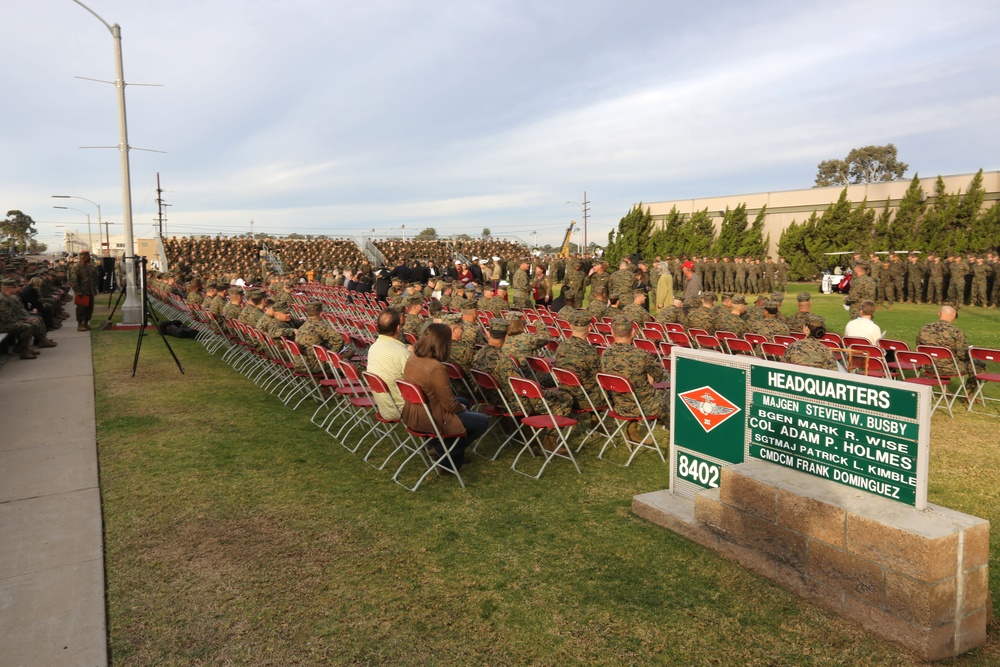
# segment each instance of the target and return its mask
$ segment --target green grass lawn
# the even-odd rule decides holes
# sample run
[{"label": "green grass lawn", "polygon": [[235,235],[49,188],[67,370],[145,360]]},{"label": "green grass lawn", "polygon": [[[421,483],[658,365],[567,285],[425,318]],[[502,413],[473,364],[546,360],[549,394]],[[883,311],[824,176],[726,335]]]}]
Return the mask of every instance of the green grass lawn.
[{"label": "green grass lawn", "polygon": [[[104,505],[110,645],[114,665],[324,665],[329,664],[454,665],[586,664],[769,665],[908,665],[917,662],[909,653],[805,602],[734,563],[630,514],[632,495],[667,487],[667,466],[644,452],[628,470],[599,461],[592,446],[581,453],[582,476],[557,461],[538,482],[510,471],[510,449],[495,463],[478,461],[465,468],[465,491],[451,478],[432,477],[417,493],[408,493],[308,422],[311,407],[292,412],[190,340],[169,339],[187,371],[181,376],[157,335],[146,337],[135,378],[130,377],[137,333],[95,330],[93,340],[101,483]],[[933,417],[930,500],[993,521],[1000,509],[1000,419],[959,413]],[[890,334],[912,342],[917,326],[935,318],[931,306],[900,306],[876,316]],[[958,322],[976,344],[999,346],[997,311],[964,311]],[[994,623],[986,646],[949,664],[1000,665],[1000,643]],[[815,311],[828,316],[835,331],[847,320],[835,297],[816,295]],[[994,534],[991,553],[1000,554],[1000,542]],[[990,588],[1000,582],[994,569]]]}]

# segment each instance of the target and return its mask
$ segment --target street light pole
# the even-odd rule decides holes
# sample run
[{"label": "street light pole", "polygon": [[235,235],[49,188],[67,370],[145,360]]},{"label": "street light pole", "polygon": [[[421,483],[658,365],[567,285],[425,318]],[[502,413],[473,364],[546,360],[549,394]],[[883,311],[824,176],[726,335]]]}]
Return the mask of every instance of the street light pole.
[{"label": "street light pole", "polygon": [[126,251],[125,257],[126,297],[122,309],[122,323],[126,325],[142,324],[143,316],[143,308],[136,287],[135,266],[130,179],[129,150],[127,131],[127,123],[121,37],[121,30],[118,24],[110,25],[95,12],[79,0],[72,0],[97,18],[107,28],[113,37],[116,63],[116,79],[115,84],[117,91],[119,125],[123,211],[123,221]]},{"label": "street light pole", "polygon": [[[87,216],[88,240],[88,249],[92,254],[93,252],[92,234],[90,214],[87,212],[77,208],[61,206],[54,206],[55,209],[72,210],[82,213]],[[100,235],[100,229],[99,232]]]}]

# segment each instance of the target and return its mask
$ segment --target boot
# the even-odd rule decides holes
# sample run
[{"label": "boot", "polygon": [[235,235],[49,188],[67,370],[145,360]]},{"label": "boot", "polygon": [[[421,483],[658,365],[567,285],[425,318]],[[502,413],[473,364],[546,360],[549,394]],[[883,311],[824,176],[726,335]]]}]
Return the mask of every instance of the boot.
[{"label": "boot", "polygon": [[32,352],[27,342],[23,342],[18,346],[17,350],[20,354],[20,359],[35,359],[38,355]]},{"label": "boot", "polygon": [[36,345],[40,348],[53,348],[57,346],[57,342],[51,340],[46,337],[39,343]]},{"label": "boot", "polygon": [[83,323],[86,331],[90,331],[91,330],[91,326],[89,321]]},{"label": "boot", "polygon": [[86,326],[83,322],[79,322],[78,325],[77,331],[81,332],[88,331],[87,327]]}]

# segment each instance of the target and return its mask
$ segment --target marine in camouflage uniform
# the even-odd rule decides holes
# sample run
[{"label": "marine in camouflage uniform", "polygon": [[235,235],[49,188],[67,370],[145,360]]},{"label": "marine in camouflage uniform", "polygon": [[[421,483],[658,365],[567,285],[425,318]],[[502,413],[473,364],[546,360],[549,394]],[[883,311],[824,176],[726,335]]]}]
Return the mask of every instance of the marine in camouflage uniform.
[{"label": "marine in camouflage uniform", "polygon": [[631,321],[641,326],[648,322],[653,320],[645,306],[646,294],[644,290],[635,290],[633,293],[633,300],[621,309],[620,314],[626,317]]},{"label": "marine in camouflage uniform", "polygon": [[321,367],[312,349],[312,345],[319,345],[334,352],[340,352],[344,347],[345,341],[342,335],[328,322],[320,317],[323,310],[323,303],[313,302],[306,305],[305,309],[307,319],[294,333],[295,340],[302,349],[303,356],[293,359],[297,371],[301,372],[305,370],[303,363],[304,359],[310,373],[317,373],[321,372]]},{"label": "marine in camouflage uniform", "polygon": [[837,371],[838,367],[832,351],[817,339],[809,336],[790,345],[785,352],[784,359],[789,363],[816,368]]},{"label": "marine in camouflage uniform", "polygon": [[745,298],[741,295],[737,295],[733,297],[733,305],[731,310],[722,314],[716,322],[716,332],[721,331],[727,331],[735,334],[741,338],[747,331],[747,326],[745,321],[740,317],[740,313],[745,310]]},{"label": "marine in camouflage uniform", "polygon": [[950,267],[950,279],[948,287],[948,301],[960,305],[964,303],[966,277],[969,272],[969,266],[966,261],[959,256]]},{"label": "marine in camouflage uniform", "polygon": [[592,293],[587,309],[591,316],[601,320],[602,318],[610,316],[611,310],[607,304],[606,291],[605,293],[602,287]]},{"label": "marine in camouflage uniform", "polygon": [[917,303],[921,301],[922,291],[921,287],[925,271],[925,265],[915,253],[909,256],[906,265],[906,297],[910,303]]},{"label": "marine in camouflage uniform", "polygon": [[773,301],[769,301],[765,306],[765,318],[756,320],[749,324],[749,331],[753,333],[765,336],[769,342],[773,342],[774,335],[789,335],[789,327],[777,319],[776,312],[778,308],[778,304]]},{"label": "marine in camouflage uniform", "polygon": [[582,303],[585,287],[586,275],[582,269],[582,262],[578,258],[569,263],[566,273],[563,292],[571,290],[578,295],[578,303]]},{"label": "marine in camouflage uniform", "polygon": [[86,295],[90,297],[90,306],[76,305],[76,319],[78,323],[78,331],[89,330],[89,323],[93,313],[95,296],[98,292],[99,284],[97,268],[91,261],[89,253],[81,252],[79,262],[71,267],[68,275],[69,281],[72,286],[75,295]]},{"label": "marine in camouflage uniform", "polygon": [[971,269],[972,277],[970,299],[970,305],[984,307],[988,304],[987,295],[987,287],[988,281],[991,271],[991,267],[985,263],[984,257],[979,256]]},{"label": "marine in camouflage uniform", "polygon": [[202,306],[204,302],[204,298],[200,292],[202,285],[199,280],[195,279],[189,283],[185,299],[189,304]]},{"label": "marine in camouflage uniform", "polygon": [[611,275],[609,281],[609,294],[612,298],[616,297],[622,301],[627,301],[631,296],[635,282],[635,276],[632,270],[623,262],[624,268],[620,268]]},{"label": "marine in camouflage uniform", "polygon": [[523,261],[513,276],[509,292],[512,306],[518,308],[525,308],[530,307],[529,290],[531,284],[526,267],[527,263]]},{"label": "marine in camouflage uniform", "polygon": [[687,329],[696,328],[705,330],[710,334],[714,334],[714,319],[712,309],[700,302],[697,306],[693,306],[687,313]]},{"label": "marine in camouflage uniform", "polygon": [[[844,298],[844,304],[850,306],[850,319],[857,318],[860,314],[860,303],[865,300],[870,300],[877,303],[876,298],[876,285],[871,276],[867,275],[868,264],[864,263],[860,263],[855,266],[856,272],[852,279],[849,292]],[[857,269],[861,269],[862,273],[858,274]]]},{"label": "marine in camouflage uniform", "polygon": [[15,279],[7,278],[2,281],[3,290],[0,294],[0,333],[6,333],[13,339],[17,341],[17,350],[20,354],[20,359],[34,359],[38,355],[31,347],[33,337],[40,342],[45,336],[44,324],[41,327],[41,339],[38,335],[38,323],[30,320],[21,313],[24,309],[19,297],[13,293],[19,283]]},{"label": "marine in camouflage uniform", "polygon": [[[668,379],[668,373],[661,363],[651,354],[635,347],[630,343],[616,342],[601,356],[601,366],[602,372],[624,377],[632,384],[637,399],[647,417],[658,417],[665,427],[669,422],[669,396],[667,392],[655,388],[650,384],[649,377],[656,381],[664,381]],[[618,413],[625,416],[636,417],[640,416],[630,397],[618,394],[610,394],[613,409]]]},{"label": "marine in camouflage uniform", "polygon": [[[518,402],[507,378],[521,376],[519,370],[512,359],[499,347],[490,344],[478,351],[473,359],[472,368],[492,375],[496,380],[504,397],[512,410],[517,410]],[[547,401],[554,415],[568,417],[572,410],[572,398],[568,392],[555,388],[543,389]],[[547,414],[544,405],[537,399],[522,399],[531,414]],[[496,408],[504,410],[503,403],[493,390],[484,391],[487,400]],[[505,336],[504,320],[494,320],[491,324],[491,343],[495,340],[492,336],[497,332]]]},{"label": "marine in camouflage uniform", "polygon": [[687,316],[682,306],[683,301],[680,295],[676,294],[672,303],[666,306],[657,313],[656,320],[662,323],[676,323],[687,328]]},{"label": "marine in camouflage uniform", "polygon": [[[977,362],[975,369],[970,366],[968,351],[969,347],[964,333],[952,324],[956,311],[949,304],[941,307],[940,315],[941,319],[923,326],[916,337],[917,345],[939,346],[951,350],[957,362],[958,368],[966,379],[976,374],[977,369],[981,371],[984,367]],[[949,376],[955,374],[955,365],[949,360],[944,361],[934,360],[940,376]]]},{"label": "marine in camouflage uniform", "polygon": [[604,406],[604,401],[596,379],[596,374],[601,371],[601,357],[596,348],[585,339],[574,335],[561,342],[557,350],[554,365],[559,368],[575,372],[580,379],[584,389],[577,387],[563,387],[573,397],[573,410],[581,410],[591,408],[584,395],[584,390],[588,394],[596,407],[600,408]]},{"label": "marine in camouflage uniform", "polygon": [[539,326],[539,333],[533,334],[526,332],[507,336],[502,347],[503,352],[515,358],[521,369],[522,374],[531,377],[526,361],[527,356],[538,356],[548,343],[554,340],[546,327]]},{"label": "marine in camouflage uniform", "polygon": [[[594,272],[588,276],[588,283],[591,289],[591,300],[598,291],[602,291],[606,295],[610,294],[610,276],[607,272],[607,264],[603,261],[594,267]],[[596,269],[598,265],[601,269]]]}]

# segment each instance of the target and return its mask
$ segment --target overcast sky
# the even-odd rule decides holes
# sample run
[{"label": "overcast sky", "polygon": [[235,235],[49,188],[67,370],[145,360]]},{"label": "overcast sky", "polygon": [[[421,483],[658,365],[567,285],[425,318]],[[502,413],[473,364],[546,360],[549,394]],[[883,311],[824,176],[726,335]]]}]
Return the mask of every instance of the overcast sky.
[{"label": "overcast sky", "polygon": [[[87,0],[106,21],[122,25],[125,82],[163,85],[127,88],[135,236],[149,236],[154,230],[156,173],[161,174],[170,235],[249,232],[312,234],[414,233],[430,225],[442,233],[492,233],[554,243],[580,211],[584,190],[591,201],[589,239],[601,243],[632,203],[810,187],[820,160],[844,156],[852,147],[893,142],[912,170],[926,176],[1000,169],[1000,13],[993,2],[746,0],[735,2],[500,0],[271,0]],[[79,148],[119,143],[115,87],[74,77],[114,80],[113,42],[109,30],[72,0],[6,0],[0,13],[0,213],[19,208],[39,222],[40,237],[51,242],[60,223],[86,231],[83,213],[51,209],[55,203],[96,212],[88,202],[51,200],[53,193],[94,199],[121,234],[122,206],[119,151]]]}]

